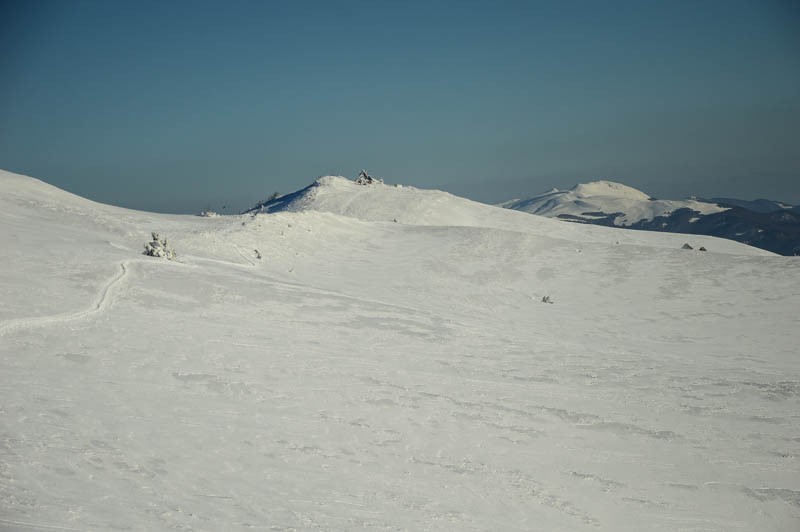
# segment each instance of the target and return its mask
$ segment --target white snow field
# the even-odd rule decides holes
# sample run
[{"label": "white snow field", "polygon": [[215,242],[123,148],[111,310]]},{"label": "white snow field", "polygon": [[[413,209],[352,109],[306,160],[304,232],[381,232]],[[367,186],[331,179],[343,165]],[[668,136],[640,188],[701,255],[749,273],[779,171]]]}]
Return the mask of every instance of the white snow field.
[{"label": "white snow field", "polygon": [[[440,192],[385,185],[359,186],[343,178],[324,178],[259,215],[207,217],[149,214],[94,203],[30,178],[0,172],[0,530],[462,530],[759,531],[800,529],[800,261],[711,237],[630,231],[568,223],[476,203]],[[154,230],[167,238],[179,261],[143,256],[143,247]],[[684,241],[709,251],[680,250]]]},{"label": "white snow field", "polygon": [[517,199],[504,202],[499,206],[549,217],[569,216],[578,219],[590,220],[612,214],[619,213],[613,220],[615,226],[628,226],[644,220],[652,220],[657,217],[668,215],[679,209],[686,208],[701,214],[710,214],[728,210],[714,203],[694,200],[657,200],[634,188],[615,182],[602,180],[578,185],[568,190],[554,189],[543,194],[526,199]]}]

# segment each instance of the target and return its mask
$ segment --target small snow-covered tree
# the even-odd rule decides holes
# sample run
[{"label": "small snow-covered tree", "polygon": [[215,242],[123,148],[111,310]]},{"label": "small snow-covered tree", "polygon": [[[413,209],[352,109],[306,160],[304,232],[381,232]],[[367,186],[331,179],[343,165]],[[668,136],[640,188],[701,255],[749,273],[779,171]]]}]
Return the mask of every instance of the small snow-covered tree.
[{"label": "small snow-covered tree", "polygon": [[175,260],[177,256],[173,249],[169,247],[166,237],[161,238],[159,234],[155,232],[151,233],[152,241],[145,244],[143,254],[149,256],[160,258],[165,258],[168,260]]}]

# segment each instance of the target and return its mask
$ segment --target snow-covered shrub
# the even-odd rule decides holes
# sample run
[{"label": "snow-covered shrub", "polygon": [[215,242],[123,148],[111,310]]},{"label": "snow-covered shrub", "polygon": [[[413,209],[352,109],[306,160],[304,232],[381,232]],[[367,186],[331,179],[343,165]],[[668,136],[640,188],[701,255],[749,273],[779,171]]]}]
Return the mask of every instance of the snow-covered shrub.
[{"label": "snow-covered shrub", "polygon": [[252,208],[245,210],[241,214],[249,213],[247,212],[253,213],[253,217],[258,210],[263,208],[281,196],[277,190],[271,194],[264,200],[258,202]]},{"label": "snow-covered shrub", "polygon": [[369,175],[363,168],[360,172],[358,177],[355,182],[356,184],[363,185],[382,184],[383,180],[374,177]]},{"label": "snow-covered shrub", "polygon": [[161,238],[159,234],[155,232],[151,232],[152,241],[145,244],[143,254],[149,256],[161,258],[165,258],[168,260],[175,260],[177,257],[173,249],[169,247],[166,238]]}]

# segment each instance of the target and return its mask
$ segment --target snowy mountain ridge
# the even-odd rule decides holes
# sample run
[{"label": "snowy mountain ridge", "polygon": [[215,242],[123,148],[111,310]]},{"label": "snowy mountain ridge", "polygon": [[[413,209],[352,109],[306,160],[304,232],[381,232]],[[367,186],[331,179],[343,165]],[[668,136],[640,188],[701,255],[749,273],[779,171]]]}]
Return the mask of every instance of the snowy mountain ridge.
[{"label": "snowy mountain ridge", "polygon": [[725,211],[727,209],[716,204],[693,200],[657,200],[634,188],[615,182],[601,180],[583,184],[579,184],[568,190],[554,190],[531,198],[511,200],[499,205],[503,207],[539,215],[593,223],[599,218],[608,219],[614,226],[630,226],[642,221],[650,220],[670,214],[679,209],[687,209],[700,214],[707,214]]},{"label": "snowy mountain ridge", "polygon": [[[650,246],[680,247],[687,237],[678,235],[643,236],[632,233],[619,233],[600,227],[576,227],[543,217],[532,219],[524,213],[476,202],[437,190],[423,189],[411,186],[383,184],[359,185],[343,176],[325,176],[317,179],[310,185],[298,191],[258,205],[245,213],[251,215],[258,214],[298,212],[324,212],[368,222],[394,222],[406,225],[435,226],[451,227],[455,226],[488,228],[529,233],[547,237],[581,241],[619,242]],[[717,239],[710,244],[715,251],[727,253],[757,253],[761,252],[733,242]],[[699,246],[709,244],[705,237],[696,237]],[[594,190],[603,190],[595,186]]]},{"label": "snowy mountain ridge", "polygon": [[652,199],[646,194],[632,187],[611,181],[601,180],[576,185],[569,191],[578,197],[594,197],[598,196],[602,197],[625,198],[633,200],[644,200],[648,201]]},{"label": "snowy mountain ridge", "polygon": [[707,199],[702,199],[701,201],[712,203],[716,203],[725,206],[729,205],[741,207],[754,212],[763,213],[772,213],[777,211],[797,209],[798,207],[783,202],[765,199],[747,200],[743,200],[735,198],[717,197]]},{"label": "snowy mountain ridge", "polygon": [[294,193],[279,197],[246,212],[251,213],[299,212],[310,210],[332,213],[366,221],[392,221],[413,225],[450,225],[479,226],[484,224],[488,218],[495,218],[494,223],[504,224],[496,220],[509,219],[492,207],[438,190],[421,189],[411,186],[379,184],[359,185],[344,176],[324,176],[317,179],[310,185]]},{"label": "snowy mountain ridge", "polygon": [[692,199],[682,200],[656,200],[633,188],[609,181],[598,181],[578,185],[567,191],[554,190],[525,200],[512,200],[499,205],[507,208],[573,222],[623,228],[697,235],[709,235],[733,240],[783,255],[791,256],[800,254],[800,209],[778,202],[763,200],[750,201],[734,200],[721,201]]}]

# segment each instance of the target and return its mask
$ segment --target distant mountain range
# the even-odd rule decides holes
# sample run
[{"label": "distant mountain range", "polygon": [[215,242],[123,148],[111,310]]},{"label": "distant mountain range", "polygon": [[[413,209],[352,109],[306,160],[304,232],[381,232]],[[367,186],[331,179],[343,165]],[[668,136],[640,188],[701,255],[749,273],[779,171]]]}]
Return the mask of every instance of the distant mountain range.
[{"label": "distant mountain range", "polygon": [[800,205],[794,206],[782,202],[765,199],[749,200],[745,200],[730,198],[715,197],[713,198],[700,200],[705,202],[716,203],[722,205],[740,207],[754,212],[763,213],[769,213],[786,210],[800,210]]},{"label": "distant mountain range", "polygon": [[610,181],[596,181],[578,185],[568,190],[554,190],[526,199],[517,199],[501,203],[502,207],[574,222],[632,229],[705,235],[730,239],[783,255],[800,255],[800,207],[765,199],[751,201],[728,198],[673,200],[657,200],[634,188]]}]

